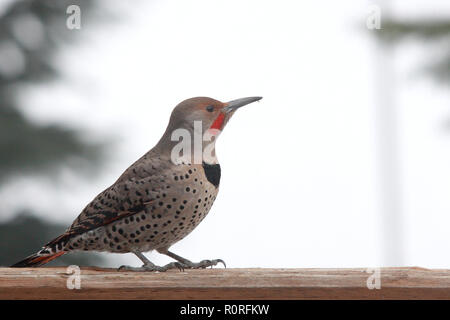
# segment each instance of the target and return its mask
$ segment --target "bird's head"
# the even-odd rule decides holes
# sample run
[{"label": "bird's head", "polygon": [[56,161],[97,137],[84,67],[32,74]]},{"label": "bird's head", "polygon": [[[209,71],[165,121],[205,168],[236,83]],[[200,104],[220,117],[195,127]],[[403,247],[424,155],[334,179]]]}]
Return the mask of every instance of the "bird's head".
[{"label": "bird's head", "polygon": [[[223,130],[229,120],[237,109],[248,104],[262,99],[262,97],[251,97],[234,100],[224,103],[214,99],[206,97],[195,97],[183,101],[175,107],[171,115],[170,124],[173,129],[179,128],[183,128],[193,132],[192,130],[198,130],[199,126],[198,125],[201,121],[201,127],[203,134],[209,130],[214,130],[219,132]],[[197,126],[194,125],[197,121]]]},{"label": "bird's head", "polygon": [[262,99],[262,97],[250,97],[233,100],[225,103],[208,97],[195,97],[183,101],[176,106],[172,112],[170,119],[169,124],[163,137],[158,144],[160,148],[168,149],[173,149],[182,136],[184,144],[186,139],[190,139],[191,151],[198,146],[198,137],[200,137],[200,145],[204,148],[208,142],[215,141],[237,109],[248,104]]}]

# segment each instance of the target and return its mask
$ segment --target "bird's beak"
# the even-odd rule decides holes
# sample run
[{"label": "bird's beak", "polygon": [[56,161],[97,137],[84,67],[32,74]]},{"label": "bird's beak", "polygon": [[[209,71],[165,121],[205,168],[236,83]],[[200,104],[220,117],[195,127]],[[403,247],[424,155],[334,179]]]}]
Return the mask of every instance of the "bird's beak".
[{"label": "bird's beak", "polygon": [[226,103],[224,109],[223,107],[223,111],[226,113],[229,113],[241,107],[256,101],[258,101],[262,99],[262,97],[245,97],[247,98],[243,98],[230,101]]}]

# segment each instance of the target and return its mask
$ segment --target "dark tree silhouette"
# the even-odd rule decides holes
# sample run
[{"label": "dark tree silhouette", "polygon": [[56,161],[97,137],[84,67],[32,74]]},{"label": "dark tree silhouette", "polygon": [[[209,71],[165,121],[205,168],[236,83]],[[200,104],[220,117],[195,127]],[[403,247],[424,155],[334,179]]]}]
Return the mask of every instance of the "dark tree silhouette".
[{"label": "dark tree silhouette", "polygon": [[[59,49],[82,40],[82,32],[70,30],[66,27],[67,7],[74,4],[81,8],[83,28],[102,20],[103,9],[98,8],[95,0],[18,0],[0,8],[0,73],[0,187],[7,185],[18,175],[24,176],[40,174],[51,177],[58,167],[71,167],[77,171],[88,170],[101,158],[105,146],[84,141],[76,130],[66,128],[61,125],[42,126],[31,121],[19,110],[20,99],[28,86],[36,86],[60,79],[60,73],[54,61]],[[8,265],[36,251],[42,245],[65,230],[65,226],[52,223],[35,216],[32,207],[25,212],[18,212],[16,217],[9,221],[3,221],[0,225],[0,265]],[[97,264],[103,260],[94,254],[86,255],[68,255],[57,260],[55,264]],[[0,207],[0,218],[3,211]]]}]

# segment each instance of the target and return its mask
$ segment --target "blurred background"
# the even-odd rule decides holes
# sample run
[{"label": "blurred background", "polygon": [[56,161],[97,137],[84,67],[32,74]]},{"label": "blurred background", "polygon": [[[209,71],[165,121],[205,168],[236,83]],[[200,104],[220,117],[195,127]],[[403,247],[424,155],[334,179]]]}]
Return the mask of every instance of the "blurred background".
[{"label": "blurred background", "polygon": [[[331,1],[214,1],[136,0],[132,5],[118,0],[0,0],[0,265],[9,265],[30,254],[65,230],[93,197],[115,181],[121,172],[159,141],[174,105],[193,96],[208,96],[224,101],[258,94],[265,98],[260,102],[239,110],[221,137],[216,149],[222,166],[221,191],[209,215],[192,234],[172,247],[173,251],[192,260],[223,258],[229,267],[327,267],[410,266],[449,268],[450,236],[447,225],[450,221],[450,4],[449,0]],[[53,265],[72,264],[110,266],[141,264],[133,255],[82,253],[57,258]],[[67,7],[76,4],[81,10],[80,29],[69,29]],[[147,256],[158,265],[170,260],[153,252]]]}]

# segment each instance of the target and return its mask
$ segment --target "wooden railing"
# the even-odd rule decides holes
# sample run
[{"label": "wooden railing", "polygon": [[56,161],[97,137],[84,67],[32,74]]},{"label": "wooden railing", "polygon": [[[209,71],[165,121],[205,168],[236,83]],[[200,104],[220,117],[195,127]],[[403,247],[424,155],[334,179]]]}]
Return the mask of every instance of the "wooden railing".
[{"label": "wooden railing", "polygon": [[450,299],[450,270],[433,270],[418,268],[340,269],[212,269],[177,271],[173,270],[163,273],[147,273],[119,272],[114,269],[81,268],[80,272],[75,268],[59,268],[40,268],[30,269],[0,268],[0,299]]}]

